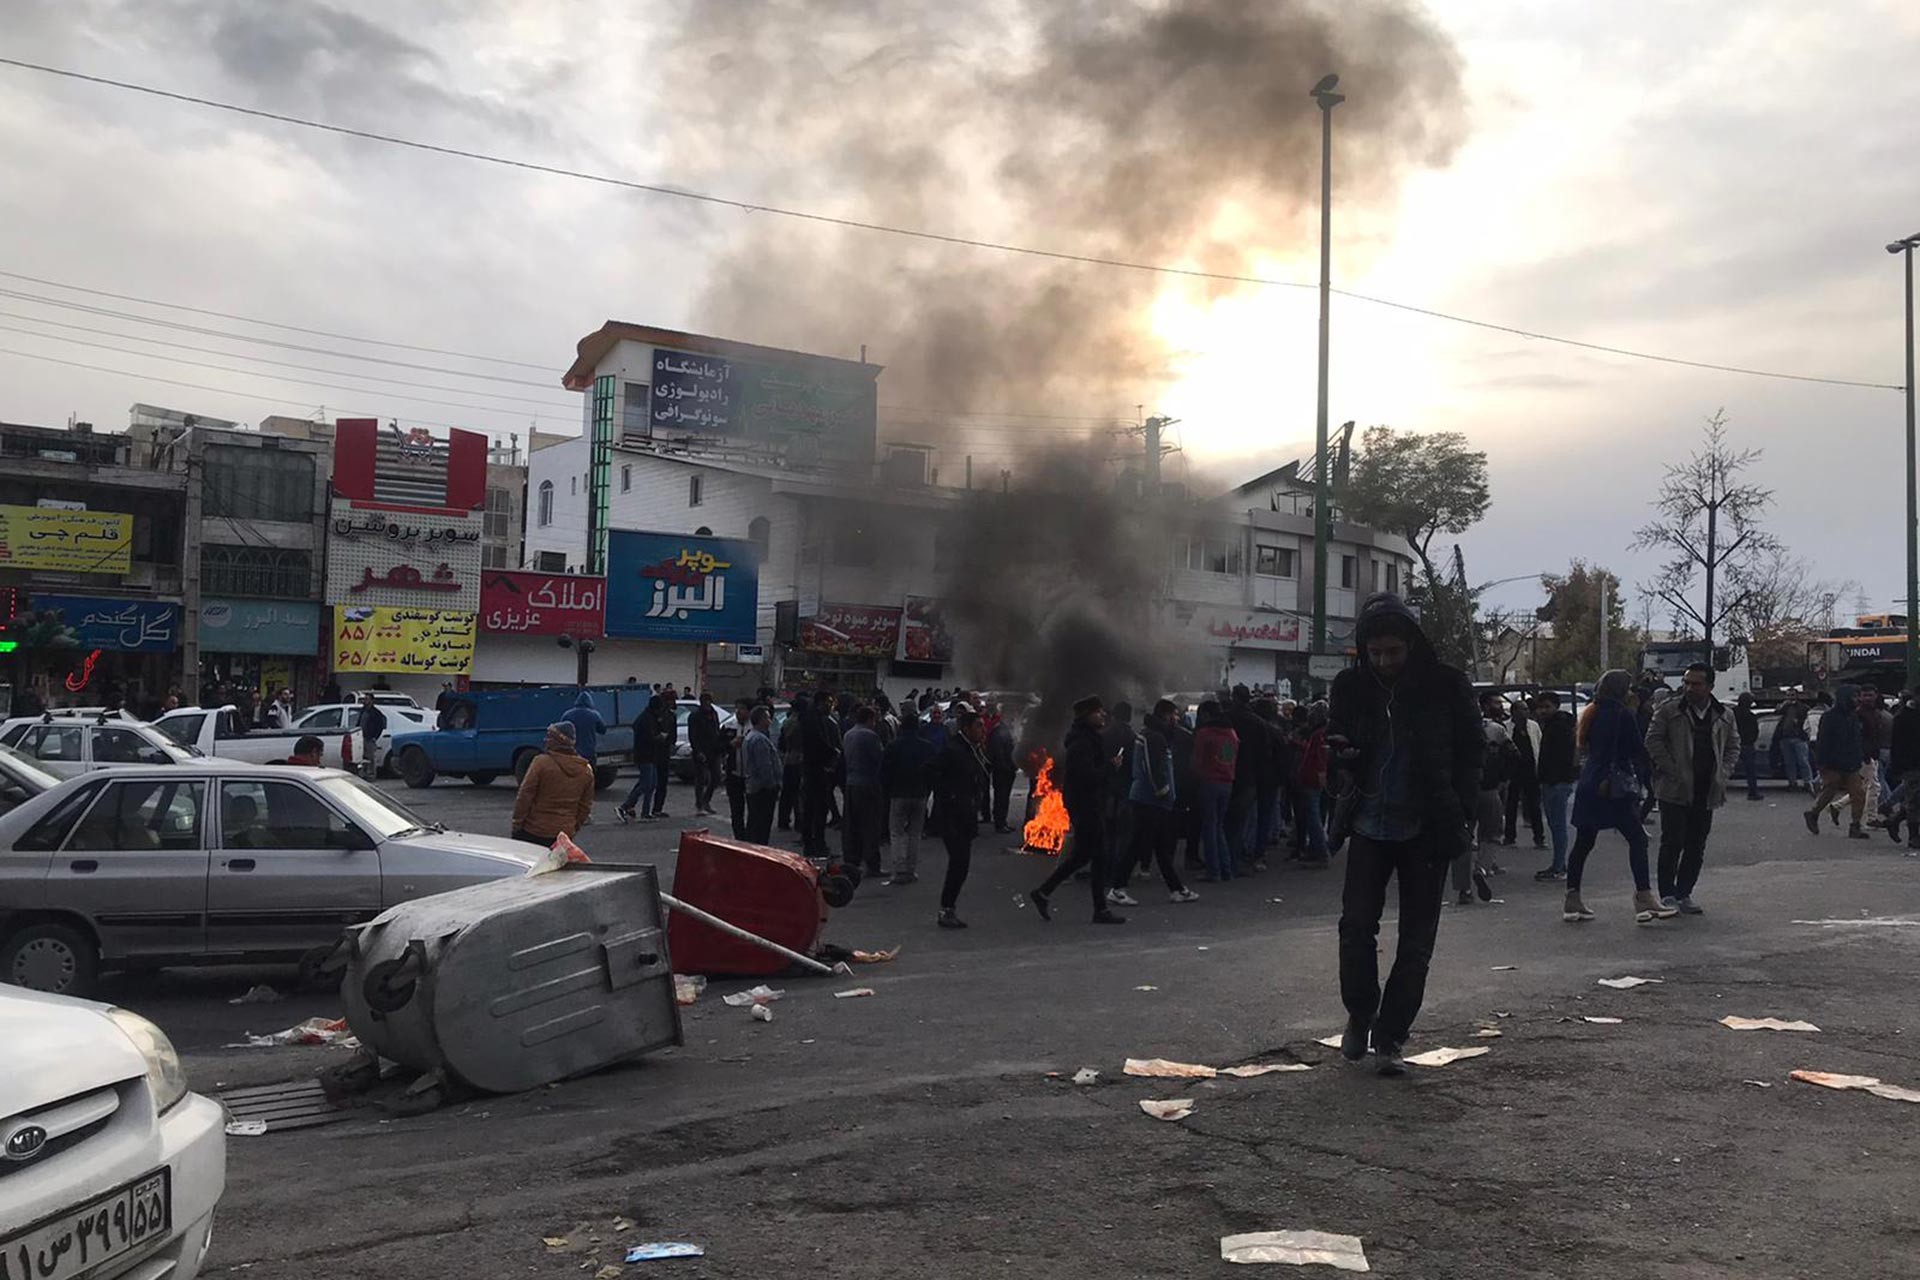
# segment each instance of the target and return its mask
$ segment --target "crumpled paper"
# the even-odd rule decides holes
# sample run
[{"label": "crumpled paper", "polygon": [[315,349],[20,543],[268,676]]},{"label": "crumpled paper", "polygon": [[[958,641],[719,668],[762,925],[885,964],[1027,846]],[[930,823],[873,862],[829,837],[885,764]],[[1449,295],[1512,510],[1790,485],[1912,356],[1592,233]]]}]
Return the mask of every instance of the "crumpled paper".
[{"label": "crumpled paper", "polygon": [[1308,1230],[1289,1230],[1251,1233],[1223,1237],[1221,1241],[1221,1258],[1227,1263],[1281,1263],[1297,1265],[1319,1264],[1354,1272],[1370,1272],[1359,1237]]},{"label": "crumpled paper", "polygon": [[1475,1038],[1500,1038],[1504,1033],[1497,1028],[1483,1027],[1477,1029],[1472,1033]]},{"label": "crumpled paper", "polygon": [[1604,1025],[1617,1025],[1622,1023],[1623,1019],[1617,1017],[1586,1015],[1582,1020],[1588,1023]]},{"label": "crumpled paper", "polygon": [[1410,1064],[1425,1067],[1441,1067],[1455,1061],[1485,1055],[1491,1051],[1487,1046],[1464,1048],[1442,1047],[1407,1057],[1405,1061]]},{"label": "crumpled paper", "polygon": [[853,962],[863,964],[876,964],[890,962],[898,956],[903,948],[900,944],[890,949],[875,951],[853,950],[852,955]]},{"label": "crumpled paper", "polygon": [[1165,1121],[1176,1121],[1194,1113],[1194,1100],[1190,1099],[1168,1100],[1142,1099],[1138,1104],[1143,1112],[1154,1118]]},{"label": "crumpled paper", "polygon": [[833,994],[836,999],[868,997],[875,995],[875,991],[871,988],[862,987],[838,991]]},{"label": "crumpled paper", "polygon": [[767,1004],[783,998],[785,993],[783,989],[773,989],[763,984],[742,992],[736,992],[723,997],[723,1003],[732,1007],[743,1007]]},{"label": "crumpled paper", "polygon": [[243,995],[230,999],[227,1003],[235,1005],[277,1003],[286,998],[270,985],[260,984],[250,987]]},{"label": "crumpled paper", "polygon": [[1306,1072],[1312,1069],[1310,1065],[1302,1063],[1273,1063],[1235,1066],[1218,1069],[1217,1074],[1239,1078],[1253,1078],[1276,1073]]},{"label": "crumpled paper", "polygon": [[1342,1041],[1342,1036],[1337,1034],[1317,1039],[1315,1043],[1331,1048],[1337,1049],[1341,1047]]},{"label": "crumpled paper", "polygon": [[1838,1090],[1861,1090],[1885,1099],[1920,1104],[1920,1091],[1884,1082],[1880,1078],[1807,1070],[1794,1070],[1789,1074],[1792,1079]]},{"label": "crumpled paper", "polygon": [[1650,979],[1632,976],[1627,976],[1616,978],[1608,978],[1597,980],[1597,984],[1608,988],[1624,990],[1644,985],[1656,985],[1664,982],[1660,979]]},{"label": "crumpled paper", "polygon": [[1086,1086],[1094,1084],[1098,1079],[1100,1074],[1097,1070],[1083,1067],[1075,1072],[1071,1079],[1071,1083],[1078,1086]]},{"label": "crumpled paper", "polygon": [[341,1047],[358,1048],[359,1042],[352,1034],[345,1019],[331,1019],[312,1017],[290,1028],[264,1035],[248,1034],[245,1041],[224,1047],[268,1047],[288,1045],[333,1045]]},{"label": "crumpled paper", "polygon": [[706,987],[708,981],[705,976],[673,974],[676,1004],[682,1006],[689,1006],[695,1003]]},{"label": "crumpled paper", "polygon": [[1767,1030],[1794,1032],[1817,1032],[1821,1029],[1809,1022],[1800,1020],[1788,1021],[1772,1017],[1750,1018],[1729,1015],[1719,1020],[1720,1024],[1736,1031]]},{"label": "crumpled paper", "polygon": [[1174,1062],[1159,1058],[1144,1060],[1128,1058],[1123,1069],[1126,1075],[1139,1077],[1209,1079],[1219,1074],[1212,1066]]}]

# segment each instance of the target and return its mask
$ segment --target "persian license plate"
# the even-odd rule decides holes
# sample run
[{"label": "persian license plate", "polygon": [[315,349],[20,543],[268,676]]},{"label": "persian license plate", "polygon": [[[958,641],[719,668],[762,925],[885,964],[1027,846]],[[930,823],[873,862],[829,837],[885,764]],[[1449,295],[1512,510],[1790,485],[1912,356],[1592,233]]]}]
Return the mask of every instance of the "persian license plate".
[{"label": "persian license plate", "polygon": [[147,1243],[166,1238],[171,1226],[170,1172],[163,1168],[79,1207],[57,1214],[0,1241],[0,1280],[63,1280],[84,1274]]}]

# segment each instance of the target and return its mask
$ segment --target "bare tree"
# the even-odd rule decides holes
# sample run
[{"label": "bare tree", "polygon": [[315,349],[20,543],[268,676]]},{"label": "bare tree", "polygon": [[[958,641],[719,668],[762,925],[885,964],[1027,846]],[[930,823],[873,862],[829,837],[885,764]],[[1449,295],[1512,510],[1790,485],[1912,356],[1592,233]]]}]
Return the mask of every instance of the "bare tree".
[{"label": "bare tree", "polygon": [[1837,603],[1860,590],[1856,581],[1817,579],[1809,562],[1776,548],[1768,556],[1756,557],[1731,577],[1737,582],[1740,604],[1732,623],[1748,637],[1751,660],[1756,667],[1779,668],[1797,667],[1806,661],[1806,642],[1822,637],[1833,625]]},{"label": "bare tree", "polygon": [[[1731,619],[1738,618],[1752,588],[1741,586],[1742,577],[1755,563],[1780,552],[1778,541],[1760,527],[1760,520],[1772,502],[1772,491],[1741,480],[1742,473],[1762,456],[1759,450],[1734,451],[1727,440],[1724,409],[1706,419],[1703,447],[1683,463],[1668,467],[1654,506],[1658,517],[1637,532],[1634,549],[1658,548],[1672,555],[1643,590],[1669,606],[1676,630],[1700,633],[1704,658],[1711,663],[1716,633]],[[1695,590],[1703,582],[1704,590],[1696,603]]]}]

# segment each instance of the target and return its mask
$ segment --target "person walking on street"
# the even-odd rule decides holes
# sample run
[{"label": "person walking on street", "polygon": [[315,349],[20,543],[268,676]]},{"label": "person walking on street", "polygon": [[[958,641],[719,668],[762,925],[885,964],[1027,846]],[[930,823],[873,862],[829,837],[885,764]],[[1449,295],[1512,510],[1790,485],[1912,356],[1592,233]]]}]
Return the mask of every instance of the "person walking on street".
[{"label": "person walking on street", "polygon": [[[815,698],[811,712],[802,723],[801,740],[803,759],[800,816],[803,855],[823,862],[830,857],[826,834],[830,812],[833,807],[832,792],[840,764],[841,750],[840,732],[834,719],[832,695],[823,692]],[[856,866],[853,871],[856,878],[862,870]]]},{"label": "person walking on street", "polygon": [[1105,751],[1103,737],[1108,722],[1103,702],[1098,696],[1088,696],[1073,704],[1074,721],[1067,734],[1056,776],[1069,815],[1072,852],[1029,897],[1043,921],[1051,921],[1051,896],[1082,867],[1090,869],[1094,924],[1123,924],[1126,918],[1113,912],[1107,900],[1107,875],[1111,861],[1105,817],[1106,803],[1117,762]]},{"label": "person walking on street", "polygon": [[855,713],[854,724],[841,742],[846,775],[844,819],[842,829],[842,863],[860,868],[866,876],[880,876],[880,833],[887,819],[886,803],[882,783],[883,744],[874,726],[878,717],[874,707],[862,704]]},{"label": "person walking on street", "polygon": [[363,776],[370,780],[378,776],[378,742],[387,730],[387,719],[377,702],[373,692],[369,690],[362,693],[359,730],[361,741]]},{"label": "person walking on street", "polygon": [[616,818],[623,823],[636,819],[651,820],[666,816],[664,810],[657,806],[659,777],[670,764],[672,744],[677,728],[670,696],[663,693],[651,697],[634,722],[634,752],[639,775],[624,801],[616,810]]},{"label": "person walking on street", "polygon": [[1565,878],[1569,851],[1569,811],[1579,774],[1575,717],[1560,707],[1559,695],[1552,691],[1543,691],[1536,696],[1534,723],[1538,730],[1539,745],[1536,768],[1545,823],[1552,838],[1552,861],[1548,867],[1536,873],[1536,881],[1560,880]]},{"label": "person walking on street", "polygon": [[1258,809],[1259,783],[1267,771],[1270,752],[1270,739],[1266,727],[1252,707],[1250,689],[1240,683],[1231,690],[1227,718],[1237,738],[1234,777],[1225,821],[1227,841],[1235,875],[1248,875],[1266,869],[1264,845],[1259,844],[1260,828]]},{"label": "person walking on street", "polygon": [[1457,906],[1470,906],[1477,891],[1481,900],[1491,902],[1493,895],[1487,874],[1501,870],[1491,852],[1498,842],[1505,812],[1504,791],[1511,777],[1515,750],[1504,721],[1504,701],[1498,694],[1488,693],[1481,698],[1481,729],[1484,741],[1478,792],[1474,813],[1474,833],[1468,849],[1455,858],[1450,871]]},{"label": "person walking on street", "polygon": [[742,698],[734,704],[732,724],[722,731],[725,793],[728,799],[731,825],[735,839],[747,839],[746,779],[743,755],[745,739],[749,732],[754,703]]},{"label": "person walking on street", "polygon": [[1862,771],[1866,760],[1858,704],[1858,691],[1854,685],[1847,683],[1836,686],[1833,705],[1822,714],[1814,747],[1814,759],[1820,771],[1821,787],[1803,818],[1811,834],[1819,834],[1819,818],[1821,811],[1844,795],[1851,803],[1851,821],[1847,836],[1857,839],[1869,838],[1862,825],[1865,806],[1865,793]]},{"label": "person walking on street", "polygon": [[676,752],[681,730],[678,715],[678,695],[673,684],[669,682],[665,685],[659,698],[660,706],[656,714],[655,733],[657,757],[652,796],[652,818],[663,819],[668,817],[665,807],[672,771],[672,763]]},{"label": "person walking on street", "polygon": [[[1468,848],[1485,740],[1470,684],[1463,673],[1440,662],[1413,613],[1396,594],[1369,595],[1355,620],[1358,665],[1337,675],[1330,694],[1329,745],[1355,789],[1339,934],[1340,987],[1349,1020],[1339,1047],[1344,1058],[1357,1062],[1372,1048],[1381,1075],[1404,1075],[1402,1048],[1421,1006],[1438,927],[1447,866]],[[1399,881],[1399,930],[1395,960],[1383,990],[1379,981],[1378,936],[1389,880]]]},{"label": "person walking on street", "polygon": [[1202,853],[1206,868],[1200,879],[1207,882],[1225,882],[1234,878],[1233,858],[1226,828],[1238,764],[1239,738],[1218,703],[1208,699],[1200,704],[1193,748]]},{"label": "person walking on street", "polygon": [[1197,823],[1196,780],[1194,769],[1194,734],[1175,707],[1175,713],[1168,721],[1165,729],[1173,759],[1174,781],[1174,807],[1170,816],[1176,844],[1184,844],[1183,867],[1188,870],[1202,870],[1205,866],[1199,855],[1199,831]]},{"label": "person walking on street", "polygon": [[593,696],[583,689],[577,697],[574,704],[561,718],[573,726],[577,754],[590,765],[594,764],[597,756],[597,737],[606,731],[607,726],[595,706]]},{"label": "person walking on street", "polygon": [[937,751],[923,733],[921,722],[910,701],[904,703],[896,740],[885,750],[882,763],[882,782],[889,810],[889,822],[895,839],[889,886],[906,886],[917,882],[917,858],[927,816],[928,800]]},{"label": "person walking on street", "polygon": [[698,816],[711,816],[714,812],[711,803],[716,784],[721,746],[718,715],[709,692],[701,691],[697,705],[688,716],[687,733],[692,755],[695,811]]},{"label": "person walking on street", "polygon": [[1012,727],[1001,715],[998,703],[988,703],[988,731],[985,746],[985,753],[991,775],[991,818],[994,831],[1001,834],[1010,833],[1009,814],[1011,793],[1018,770],[1015,758],[1016,744]]},{"label": "person walking on street", "polygon": [[1907,846],[1910,854],[1920,849],[1920,825],[1913,822],[1916,798],[1920,798],[1920,694],[1909,690],[1902,698],[1889,734],[1889,771],[1893,785],[1891,806],[1887,812],[1886,831],[1898,843],[1903,822],[1908,826]]},{"label": "person walking on street", "polygon": [[1311,869],[1324,869],[1329,865],[1328,846],[1323,813],[1323,796],[1328,777],[1329,753],[1327,741],[1328,704],[1316,701],[1308,710],[1307,733],[1300,746],[1296,777],[1298,798],[1297,821],[1304,835],[1305,849],[1302,866]]},{"label": "person walking on street", "polygon": [[1727,778],[1734,759],[1736,729],[1725,706],[1713,697],[1714,670],[1706,663],[1694,663],[1684,673],[1682,694],[1661,704],[1650,723],[1645,744],[1652,767],[1654,792],[1660,808],[1661,835],[1657,869],[1659,896],[1663,904],[1689,916],[1703,913],[1691,896],[1701,870],[1714,810],[1725,803]]},{"label": "person walking on street", "polygon": [[772,716],[767,706],[755,706],[749,714],[749,730],[741,741],[740,758],[746,810],[745,839],[753,844],[770,845],[776,806],[782,791],[782,766],[779,753],[771,738]]},{"label": "person walking on street", "polygon": [[1861,725],[1863,762],[1862,777],[1865,800],[1866,826],[1884,825],[1880,815],[1884,796],[1883,770],[1888,754],[1892,717],[1886,710],[1878,690],[1870,686],[1862,686],[1858,695],[1857,704]]},{"label": "person walking on street", "polygon": [[1733,717],[1738,746],[1737,769],[1746,782],[1748,801],[1759,801],[1763,799],[1758,782],[1758,753],[1757,748],[1759,725],[1751,692],[1743,691],[1737,697],[1733,712]]},{"label": "person walking on street", "polygon": [[510,829],[513,839],[549,848],[561,835],[572,837],[589,822],[594,793],[593,768],[576,751],[573,726],[564,720],[547,726],[543,753],[534,758],[516,794]]},{"label": "person walking on street", "polygon": [[1115,703],[1103,739],[1105,756],[1121,763],[1109,775],[1105,815],[1105,830],[1113,861],[1108,870],[1109,900],[1117,905],[1136,905],[1127,890],[1131,879],[1132,868],[1129,858],[1132,846],[1132,813],[1126,798],[1130,784],[1126,766],[1138,735],[1132,725],[1133,708],[1129,702],[1123,700]]},{"label": "person walking on street", "polygon": [[1506,792],[1503,846],[1516,845],[1518,820],[1523,813],[1536,849],[1546,848],[1546,840],[1542,822],[1542,800],[1538,771],[1538,758],[1541,735],[1540,726],[1530,713],[1526,701],[1512,703],[1509,731],[1516,752]]},{"label": "person walking on street", "polygon": [[1807,725],[1809,708],[1805,700],[1798,697],[1790,697],[1780,705],[1778,723],[1774,737],[1779,746],[1789,791],[1804,790],[1811,795],[1815,777],[1812,764],[1811,747]]},{"label": "person walking on street", "polygon": [[[980,803],[989,789],[988,766],[983,752],[986,730],[981,715],[971,710],[961,712],[947,744],[934,764],[935,807],[942,815],[939,830],[948,857],[936,923],[942,928],[961,929],[968,927],[957,915],[957,902],[970,870],[972,844],[978,832]],[[849,790],[849,823],[854,798]]]},{"label": "person walking on street", "polygon": [[777,744],[782,759],[782,777],[778,808],[778,828],[784,831],[791,829],[800,803],[803,754],[800,744],[801,718],[810,711],[810,700],[802,693],[796,697],[779,729]]},{"label": "person walking on street", "polygon": [[[1176,834],[1173,824],[1176,784],[1172,749],[1167,732],[1174,714],[1174,703],[1162,698],[1145,718],[1126,767],[1129,778],[1128,804],[1132,807],[1132,845],[1127,862],[1144,867],[1151,861],[1156,862],[1171,901],[1182,904],[1197,901],[1199,896],[1186,886],[1174,868],[1173,856]],[[1111,890],[1109,901],[1118,902]]]},{"label": "person walking on street", "polygon": [[1665,906],[1653,891],[1646,832],[1641,821],[1643,780],[1648,770],[1645,742],[1634,713],[1624,705],[1630,679],[1624,669],[1606,672],[1596,686],[1585,727],[1585,761],[1574,793],[1573,812],[1575,839],[1567,867],[1563,919],[1571,923],[1591,921],[1596,915],[1585,906],[1581,892],[1584,868],[1602,830],[1616,829],[1628,845],[1630,867],[1635,883],[1634,907],[1636,923],[1645,923],[1678,915],[1677,909]]}]

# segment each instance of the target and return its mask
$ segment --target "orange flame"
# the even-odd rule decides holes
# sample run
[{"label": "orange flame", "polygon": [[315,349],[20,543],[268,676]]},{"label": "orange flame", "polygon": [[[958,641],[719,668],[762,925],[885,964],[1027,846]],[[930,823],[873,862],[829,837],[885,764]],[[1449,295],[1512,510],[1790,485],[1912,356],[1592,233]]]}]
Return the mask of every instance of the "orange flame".
[{"label": "orange flame", "polygon": [[1050,756],[1045,759],[1035,780],[1033,794],[1037,802],[1035,817],[1024,825],[1023,838],[1026,848],[1056,855],[1062,850],[1071,824],[1062,793],[1053,781],[1054,762]]}]

